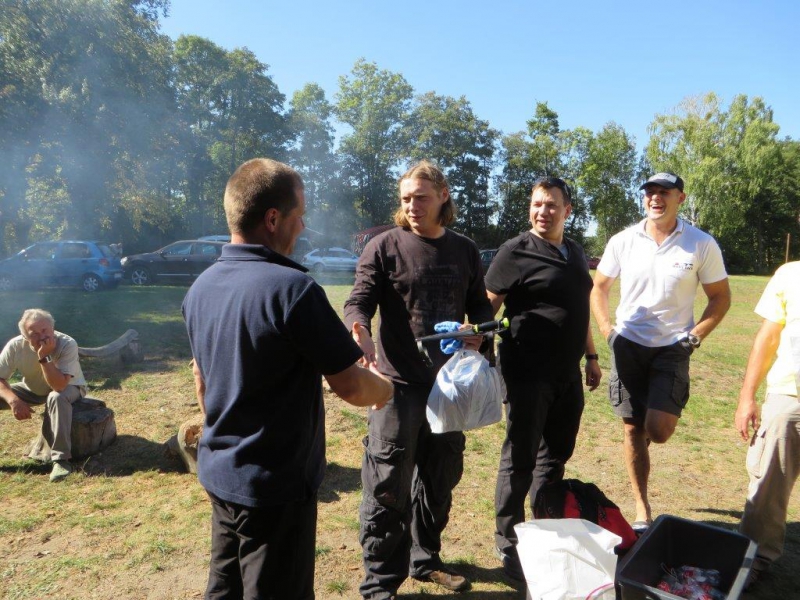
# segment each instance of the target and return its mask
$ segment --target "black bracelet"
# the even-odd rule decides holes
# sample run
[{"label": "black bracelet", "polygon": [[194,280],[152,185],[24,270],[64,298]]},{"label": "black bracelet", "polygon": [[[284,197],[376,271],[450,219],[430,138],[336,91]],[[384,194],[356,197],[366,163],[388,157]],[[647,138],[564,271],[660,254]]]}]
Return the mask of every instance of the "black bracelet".
[{"label": "black bracelet", "polygon": [[586,353],[585,358],[587,361],[592,360],[597,360],[599,359],[599,355],[597,354],[587,354]]}]

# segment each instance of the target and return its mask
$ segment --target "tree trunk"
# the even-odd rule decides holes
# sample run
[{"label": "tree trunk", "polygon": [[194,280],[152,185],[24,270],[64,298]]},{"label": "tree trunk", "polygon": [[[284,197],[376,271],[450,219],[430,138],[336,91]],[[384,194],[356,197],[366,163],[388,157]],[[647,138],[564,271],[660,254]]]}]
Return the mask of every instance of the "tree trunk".
[{"label": "tree trunk", "polygon": [[197,474],[197,451],[203,428],[204,416],[200,414],[185,422],[179,428],[178,434],[167,441],[167,446],[170,452],[178,456],[183,462],[189,473]]},{"label": "tree trunk", "polygon": [[[73,403],[73,413],[71,429],[71,445],[72,459],[80,459],[96,454],[110,445],[116,438],[117,434],[113,411],[105,406],[104,402],[93,398],[85,397]],[[36,460],[49,461],[51,449],[40,433],[38,437],[30,442],[28,449],[28,456]]]}]

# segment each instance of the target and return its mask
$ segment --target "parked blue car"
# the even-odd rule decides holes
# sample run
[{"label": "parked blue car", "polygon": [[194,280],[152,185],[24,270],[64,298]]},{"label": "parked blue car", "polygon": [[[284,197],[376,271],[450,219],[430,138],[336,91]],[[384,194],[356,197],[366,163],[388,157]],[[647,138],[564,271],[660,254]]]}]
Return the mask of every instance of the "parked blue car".
[{"label": "parked blue car", "polygon": [[64,240],[35,243],[10,258],[0,261],[0,291],[21,288],[36,288],[50,286],[75,286],[89,292],[116,287],[122,279],[123,272],[119,258],[107,244],[91,241]]}]

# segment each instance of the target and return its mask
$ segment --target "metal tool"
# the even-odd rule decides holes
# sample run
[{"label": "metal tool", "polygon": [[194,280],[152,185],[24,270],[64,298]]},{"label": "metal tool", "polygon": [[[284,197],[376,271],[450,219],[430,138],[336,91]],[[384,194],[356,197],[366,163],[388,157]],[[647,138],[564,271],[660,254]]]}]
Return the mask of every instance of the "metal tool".
[{"label": "metal tool", "polygon": [[439,341],[445,339],[456,339],[480,335],[486,335],[492,338],[495,333],[505,331],[509,326],[509,319],[504,317],[503,319],[472,325],[470,328],[456,331],[439,333],[421,337],[415,339],[419,352],[427,366],[433,366],[432,361],[424,344],[427,342]]}]

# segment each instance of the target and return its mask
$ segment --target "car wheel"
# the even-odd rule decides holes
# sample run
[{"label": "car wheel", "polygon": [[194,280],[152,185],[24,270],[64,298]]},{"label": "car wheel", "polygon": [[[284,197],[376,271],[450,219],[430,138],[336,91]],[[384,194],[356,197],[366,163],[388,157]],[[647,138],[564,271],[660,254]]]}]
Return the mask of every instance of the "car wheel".
[{"label": "car wheel", "polygon": [[311,268],[312,273],[320,274],[325,271],[325,267],[323,263],[321,262],[317,262],[319,263],[315,263]]},{"label": "car wheel", "polygon": [[151,276],[149,271],[144,267],[137,267],[132,270],[131,275],[131,280],[134,285],[147,285],[151,283]]},{"label": "car wheel", "polygon": [[10,276],[6,275],[2,275],[0,278],[0,291],[8,291],[14,289],[14,280]]},{"label": "car wheel", "polygon": [[87,292],[93,292],[97,291],[102,288],[102,281],[100,277],[94,274],[88,274],[83,276],[82,283],[82,289]]}]

